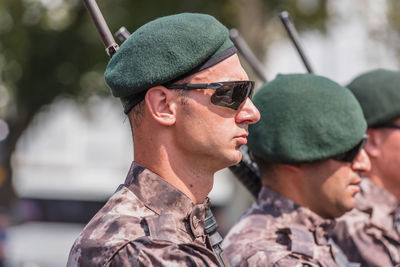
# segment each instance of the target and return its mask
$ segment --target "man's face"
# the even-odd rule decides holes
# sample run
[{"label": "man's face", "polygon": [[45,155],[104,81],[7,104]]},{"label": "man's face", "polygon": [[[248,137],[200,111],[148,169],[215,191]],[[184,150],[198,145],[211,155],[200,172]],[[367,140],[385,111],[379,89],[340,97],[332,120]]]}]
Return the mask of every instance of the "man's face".
[{"label": "man's face", "polygon": [[[216,91],[211,89],[194,90],[186,91],[176,113],[175,135],[176,147],[189,159],[200,164],[207,163],[204,167],[215,171],[237,163],[241,160],[241,154],[239,147],[247,143],[248,125],[256,122],[260,119],[260,115],[257,109],[249,98],[242,103],[238,110],[234,110],[229,108],[215,105],[210,102],[210,97]],[[248,80],[248,76],[241,66],[237,55],[233,55],[214,66],[197,73],[185,80],[185,82],[194,84],[219,82]]]},{"label": "man's face", "polygon": [[352,163],[337,161],[330,159],[324,161],[302,165],[304,169],[304,173],[302,185],[302,189],[307,207],[324,218],[334,218],[339,217],[354,207],[356,203],[354,196],[360,191],[358,185],[361,181],[361,178],[357,172],[370,170],[370,161],[364,149],[363,148]]},{"label": "man's face", "polygon": [[[375,144],[375,149],[378,153],[374,155],[371,155],[372,165],[372,171],[370,172],[377,174],[383,182],[384,187],[390,191],[394,191],[391,189],[400,188],[400,129],[383,128],[373,129],[379,140]],[[400,118],[392,122],[391,124],[396,125],[400,125]],[[400,190],[398,189],[394,193],[400,197]]]}]

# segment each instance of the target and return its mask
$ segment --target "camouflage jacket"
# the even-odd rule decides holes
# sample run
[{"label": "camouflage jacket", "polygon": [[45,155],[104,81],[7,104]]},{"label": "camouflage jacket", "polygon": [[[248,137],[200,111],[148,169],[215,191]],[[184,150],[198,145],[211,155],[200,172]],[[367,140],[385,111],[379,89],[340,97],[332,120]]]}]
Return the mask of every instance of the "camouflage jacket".
[{"label": "camouflage jacket", "polygon": [[387,191],[365,177],[361,184],[361,191],[357,196],[357,205],[355,209],[339,218],[332,237],[347,255],[350,260],[362,262],[362,266],[393,266],[400,263],[400,237],[399,233],[400,221],[400,205],[396,198]]},{"label": "camouflage jacket", "polygon": [[133,163],[125,182],[117,190],[100,211],[91,219],[75,242],[70,253],[67,266],[220,266],[211,248],[208,237],[204,233],[204,221],[206,213],[210,205],[208,199],[202,204],[194,205],[188,197],[154,173],[147,169]]},{"label": "camouflage jacket", "polygon": [[326,239],[326,231],[334,226],[334,221],[324,219],[307,209],[296,204],[291,200],[270,189],[263,187],[259,195],[257,203],[241,217],[240,221],[230,230],[223,244],[225,254],[230,261],[232,266],[292,266],[337,266],[334,254],[333,249]]}]

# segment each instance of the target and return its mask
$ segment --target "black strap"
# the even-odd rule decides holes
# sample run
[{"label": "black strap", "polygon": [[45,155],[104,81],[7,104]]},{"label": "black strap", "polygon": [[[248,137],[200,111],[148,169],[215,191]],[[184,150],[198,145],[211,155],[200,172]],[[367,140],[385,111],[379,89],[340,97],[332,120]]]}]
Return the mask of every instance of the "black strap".
[{"label": "black strap", "polygon": [[209,209],[206,216],[205,221],[205,234],[209,236],[210,242],[212,246],[214,253],[218,260],[218,261],[222,267],[230,267],[230,265],[226,257],[223,252],[223,249],[221,248],[221,244],[223,240],[221,236],[217,231],[218,225],[210,209]]}]

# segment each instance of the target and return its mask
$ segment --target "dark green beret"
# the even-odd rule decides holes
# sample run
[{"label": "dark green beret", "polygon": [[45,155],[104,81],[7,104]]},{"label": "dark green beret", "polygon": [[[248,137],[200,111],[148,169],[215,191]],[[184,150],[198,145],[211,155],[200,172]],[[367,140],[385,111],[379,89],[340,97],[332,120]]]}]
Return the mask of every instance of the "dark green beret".
[{"label": "dark green beret", "polygon": [[392,71],[381,69],[377,70],[374,70],[361,75],[354,79],[348,86],[358,100],[362,108],[369,127],[377,127],[390,122],[400,117],[400,71]]},{"label": "dark green beret", "polygon": [[349,90],[326,78],[309,74],[289,74],[287,75],[279,75],[272,81],[264,85],[255,95],[253,100],[260,112],[261,118],[259,122],[249,126],[249,132],[248,145],[253,154],[276,163],[303,163],[326,159],[349,150],[361,141],[367,127],[360,105]]},{"label": "dark green beret", "polygon": [[105,79],[115,97],[121,98],[126,114],[136,104],[142,100],[145,94],[146,90],[154,86],[164,84],[199,71],[216,64],[235,53],[236,49],[230,39],[228,29],[213,17],[205,14],[183,13],[159,18],[144,25],[132,34],[122,45],[110,61],[105,72]]}]

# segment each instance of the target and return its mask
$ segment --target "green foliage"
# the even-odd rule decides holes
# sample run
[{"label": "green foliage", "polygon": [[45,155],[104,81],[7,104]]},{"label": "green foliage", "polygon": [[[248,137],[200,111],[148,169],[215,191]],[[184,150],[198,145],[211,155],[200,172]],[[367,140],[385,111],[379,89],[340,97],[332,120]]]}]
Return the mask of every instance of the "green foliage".
[{"label": "green foliage", "polygon": [[400,15],[398,11],[400,10],[400,2],[396,0],[389,0],[389,4],[388,2],[389,7],[388,10],[389,20],[395,29],[399,30],[400,28]]},{"label": "green foliage", "polygon": [[[81,2],[71,0],[57,1],[23,0],[3,0],[0,4],[0,49],[2,68],[0,78],[8,90],[18,113],[37,109],[61,95],[84,99],[94,92],[100,94],[108,94],[108,90],[105,86],[102,76],[108,59],[95,29]],[[238,6],[237,2],[232,0],[206,1],[187,1],[177,0],[169,1],[145,0],[137,1],[119,0],[115,1],[98,1],[112,32],[125,25],[131,32],[153,18],[179,12],[200,12],[209,13],[219,18],[229,25],[234,25]]]},{"label": "green foliage", "polygon": [[[61,95],[84,99],[94,92],[100,94],[107,94],[108,90],[104,84],[102,76],[108,59],[104,51],[99,38],[81,2],[77,0],[46,1],[42,0],[3,0],[0,4],[0,62],[3,66],[0,75],[0,80],[5,84],[9,91],[17,112],[29,112],[29,110],[36,110]],[[233,0],[194,0],[190,1],[180,0],[161,1],[157,0],[140,0],[136,1],[120,0],[97,1],[113,33],[124,25],[132,32],[146,22],[157,17],[180,12],[199,12],[213,15],[230,27],[237,27],[239,22],[238,18],[241,10],[246,3]],[[304,28],[312,22],[322,29],[326,16],[326,1],[310,1],[315,4],[306,5],[304,1],[289,1],[265,0],[265,13],[286,9],[291,12],[299,28]]]},{"label": "green foliage", "polygon": [[[104,81],[103,75],[108,59],[103,46],[81,0],[0,0],[0,119],[6,120],[10,128],[10,136],[4,141],[0,141],[0,145],[7,149],[0,149],[0,164],[10,169],[9,160],[18,139],[40,109],[58,97],[70,97],[82,102],[92,94],[111,95]],[[304,9],[295,7],[298,1],[256,0],[247,1],[243,0],[171,0],[167,1],[157,0],[99,0],[98,3],[113,33],[123,26],[132,32],[145,23],[158,17],[181,12],[195,12],[211,14],[229,27],[238,27],[244,20],[251,21],[258,16],[263,17],[257,21],[268,23],[267,17],[272,18],[281,7],[293,12],[294,18],[301,29],[313,21],[322,25],[326,15],[326,1],[315,1],[319,4],[313,12],[303,13]],[[11,172],[7,172],[8,180],[5,187],[0,184],[0,192],[4,197],[0,201],[0,205],[11,198],[4,193],[11,192]],[[247,17],[243,15],[248,6],[258,2],[263,8]],[[254,27],[251,22],[241,29],[248,27],[257,32],[264,24]],[[255,40],[256,46],[263,47],[263,39],[258,36]]]},{"label": "green foliage", "polygon": [[[37,109],[43,105],[49,103],[59,95],[79,96],[85,94],[86,88],[82,88],[80,84],[82,79],[86,73],[96,68],[97,62],[102,62],[103,67],[106,61],[105,55],[100,53],[97,43],[89,43],[82,36],[88,34],[89,30],[83,27],[86,22],[84,10],[74,2],[64,2],[57,7],[47,8],[37,1],[7,1],[3,6],[3,12],[7,12],[12,21],[12,26],[0,34],[1,46],[1,53],[5,59],[5,65],[2,75],[2,79],[11,92],[18,113]],[[104,87],[96,89],[101,91]]]}]

